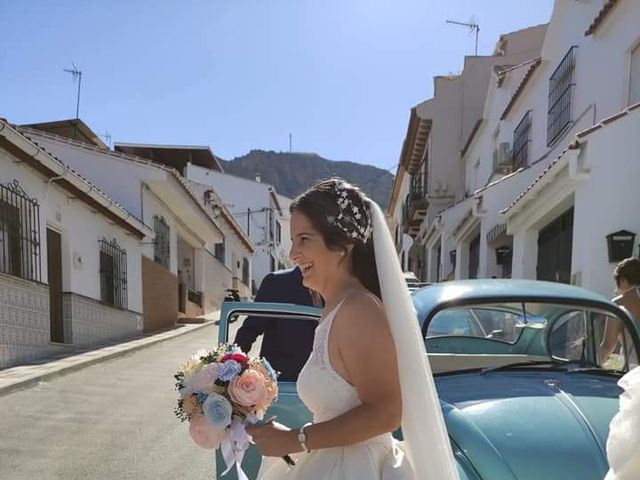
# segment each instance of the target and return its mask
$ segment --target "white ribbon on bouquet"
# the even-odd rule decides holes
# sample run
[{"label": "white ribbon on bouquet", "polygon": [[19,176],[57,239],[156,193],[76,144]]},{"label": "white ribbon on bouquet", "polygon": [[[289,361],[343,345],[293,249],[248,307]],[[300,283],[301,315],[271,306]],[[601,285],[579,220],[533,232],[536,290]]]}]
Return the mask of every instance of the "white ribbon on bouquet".
[{"label": "white ribbon on bouquet", "polygon": [[235,466],[238,480],[249,480],[241,466],[244,456],[250,445],[251,438],[246,431],[245,423],[237,417],[234,417],[230,425],[225,432],[220,444],[221,453],[227,469],[221,475],[225,475]]}]

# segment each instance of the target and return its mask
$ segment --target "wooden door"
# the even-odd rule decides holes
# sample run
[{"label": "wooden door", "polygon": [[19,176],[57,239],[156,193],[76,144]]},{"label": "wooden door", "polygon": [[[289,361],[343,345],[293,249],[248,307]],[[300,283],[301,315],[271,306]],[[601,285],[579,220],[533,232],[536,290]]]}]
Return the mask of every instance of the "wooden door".
[{"label": "wooden door", "polygon": [[62,287],[62,258],[61,235],[57,232],[47,228],[47,258],[49,287],[50,305],[50,329],[51,341],[56,342],[65,343],[64,333],[63,302]]}]

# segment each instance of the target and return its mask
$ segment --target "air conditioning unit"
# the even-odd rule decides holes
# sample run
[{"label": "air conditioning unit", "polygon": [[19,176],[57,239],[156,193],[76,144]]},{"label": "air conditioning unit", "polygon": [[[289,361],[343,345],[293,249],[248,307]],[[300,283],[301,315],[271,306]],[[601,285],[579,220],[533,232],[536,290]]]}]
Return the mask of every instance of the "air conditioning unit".
[{"label": "air conditioning unit", "polygon": [[498,148],[494,150],[493,155],[494,172],[505,175],[513,172],[513,163],[511,150],[509,142],[503,142],[499,144]]}]

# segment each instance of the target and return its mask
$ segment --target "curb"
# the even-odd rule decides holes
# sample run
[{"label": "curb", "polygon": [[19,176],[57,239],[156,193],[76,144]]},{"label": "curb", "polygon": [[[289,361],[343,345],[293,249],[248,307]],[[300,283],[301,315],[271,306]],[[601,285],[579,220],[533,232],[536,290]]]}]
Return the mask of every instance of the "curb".
[{"label": "curb", "polygon": [[157,344],[210,326],[214,326],[214,322],[210,321],[202,324],[181,325],[177,328],[136,339],[87,351],[41,364],[11,367],[0,371],[0,397],[14,391],[24,389],[34,385],[43,380],[65,375],[105,361],[117,358]]}]

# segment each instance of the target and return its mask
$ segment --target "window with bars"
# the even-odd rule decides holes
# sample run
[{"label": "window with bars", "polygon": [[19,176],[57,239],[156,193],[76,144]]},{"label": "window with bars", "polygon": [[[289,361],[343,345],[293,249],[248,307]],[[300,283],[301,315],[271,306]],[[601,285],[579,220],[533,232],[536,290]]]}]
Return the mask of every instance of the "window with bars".
[{"label": "window with bars", "polygon": [[154,245],[154,261],[168,269],[170,268],[170,228],[163,217],[154,216],[154,231],[156,235]]},{"label": "window with bars", "polygon": [[99,241],[100,268],[99,272],[100,276],[101,300],[104,303],[122,309],[127,309],[127,257],[126,250],[118,245],[115,239],[110,242],[104,238]]},{"label": "window with bars", "polygon": [[564,131],[571,121],[571,109],[572,93],[574,85],[575,58],[577,47],[573,46],[569,50],[549,79],[548,109],[547,130],[547,146],[551,145]]},{"label": "window with bars", "polygon": [[530,109],[524,116],[514,131],[513,148],[512,161],[513,159],[513,171],[517,170],[520,168],[529,166],[528,159],[529,145],[531,138],[531,120],[532,114]]},{"label": "window with bars", "polygon": [[20,186],[18,180],[6,185],[0,185],[0,272],[33,281],[41,281],[40,250],[41,246],[40,241],[39,205],[37,200],[30,198]]}]

